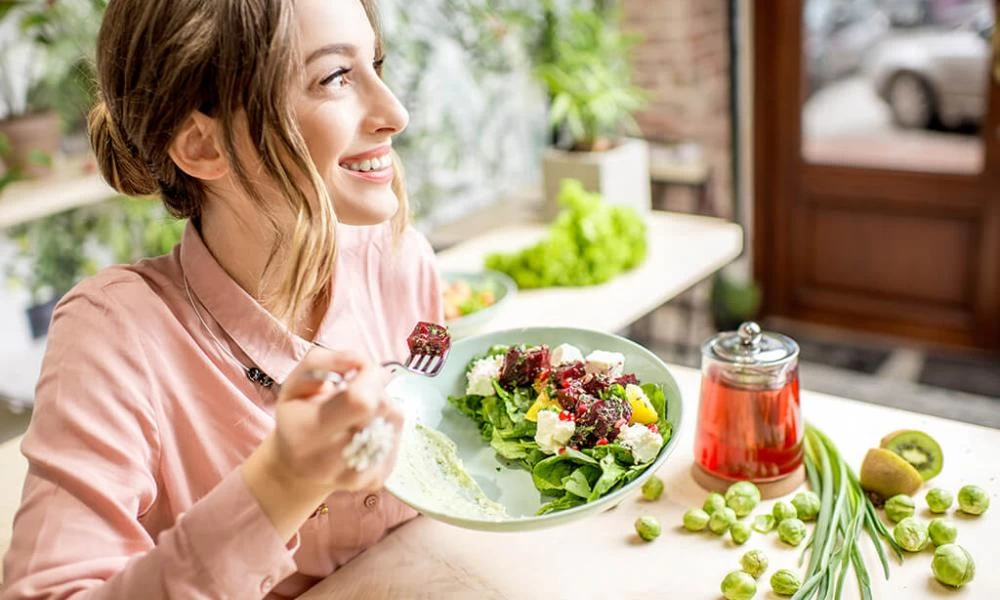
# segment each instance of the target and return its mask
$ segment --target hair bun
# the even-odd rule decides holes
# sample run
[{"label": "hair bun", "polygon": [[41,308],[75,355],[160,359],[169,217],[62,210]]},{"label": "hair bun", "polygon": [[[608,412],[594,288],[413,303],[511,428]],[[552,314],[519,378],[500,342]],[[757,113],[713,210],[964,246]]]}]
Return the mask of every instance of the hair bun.
[{"label": "hair bun", "polygon": [[104,100],[99,100],[90,113],[88,120],[88,127],[91,143],[98,165],[105,180],[120,193],[131,196],[151,195],[159,191],[159,184],[144,161],[137,156],[135,150],[126,140]]}]

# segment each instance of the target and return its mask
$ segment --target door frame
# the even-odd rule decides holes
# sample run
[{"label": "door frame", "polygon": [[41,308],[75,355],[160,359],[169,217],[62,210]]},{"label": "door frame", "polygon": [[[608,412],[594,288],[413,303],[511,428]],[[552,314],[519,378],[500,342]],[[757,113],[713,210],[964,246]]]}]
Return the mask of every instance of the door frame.
[{"label": "door frame", "polygon": [[[756,2],[752,4],[753,58],[753,142],[754,272],[764,291],[763,314],[922,340],[937,344],[1000,350],[1000,87],[991,76],[987,113],[982,130],[984,161],[982,172],[975,175],[948,175],[843,166],[808,164],[802,157],[802,106],[805,96],[805,79],[802,67],[802,2]],[[804,218],[804,198],[827,194],[840,200],[861,189],[879,189],[878,199],[865,198],[865,207],[881,211],[904,209],[911,214],[939,214],[943,211],[983,224],[977,239],[970,242],[977,258],[973,274],[976,292],[972,301],[973,322],[945,313],[934,316],[944,320],[957,319],[954,327],[931,328],[858,315],[831,314],[815,308],[816,302],[837,302],[837,298],[808,298],[809,291],[792,287],[795,264],[792,257],[797,220]]]}]

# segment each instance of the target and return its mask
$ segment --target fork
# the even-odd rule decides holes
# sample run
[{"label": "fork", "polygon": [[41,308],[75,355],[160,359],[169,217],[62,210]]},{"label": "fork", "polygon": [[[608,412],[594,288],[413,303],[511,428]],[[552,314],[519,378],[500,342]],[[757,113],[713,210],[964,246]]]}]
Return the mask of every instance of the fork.
[{"label": "fork", "polygon": [[[349,466],[360,472],[380,463],[391,450],[393,433],[391,425],[382,417],[377,417],[363,429],[356,432],[350,443],[344,450],[344,457]],[[435,377],[442,370],[450,348],[446,348],[443,352],[436,354],[411,353],[404,362],[388,361],[381,363],[381,368],[390,368],[393,375],[397,374],[402,370],[422,376]],[[313,370],[305,374],[311,379],[322,381],[329,381],[338,387],[345,385],[351,381],[357,372],[353,371],[343,374],[331,371],[321,371]]]},{"label": "fork", "polygon": [[[397,374],[402,370],[415,374],[430,377],[436,377],[443,368],[448,353],[439,355],[429,354],[411,354],[404,362],[392,361],[387,361],[380,364],[381,368],[390,368],[393,375]],[[310,379],[320,381],[329,381],[336,386],[349,383],[357,372],[353,371],[343,374],[331,371],[312,370],[305,374]]]}]

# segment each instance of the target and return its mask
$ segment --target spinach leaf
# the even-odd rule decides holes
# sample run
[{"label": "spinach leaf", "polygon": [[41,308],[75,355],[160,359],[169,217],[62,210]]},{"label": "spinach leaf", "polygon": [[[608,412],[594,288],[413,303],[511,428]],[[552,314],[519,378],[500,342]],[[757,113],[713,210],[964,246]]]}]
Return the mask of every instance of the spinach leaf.
[{"label": "spinach leaf", "polygon": [[626,468],[618,464],[613,454],[608,454],[600,461],[601,473],[600,477],[594,485],[590,495],[587,499],[588,502],[595,500],[605,494],[617,485],[626,473]]},{"label": "spinach leaf", "polygon": [[532,470],[532,475],[536,488],[542,491],[551,490],[564,490],[563,480],[571,475],[574,470],[583,465],[599,466],[598,461],[576,450],[568,449],[564,453],[551,456],[537,463]]},{"label": "spinach leaf", "polygon": [[633,465],[634,460],[631,451],[625,447],[617,443],[613,443],[582,450],[582,452],[598,460],[602,459],[609,454],[614,456],[616,461],[625,466]]},{"label": "spinach leaf", "polygon": [[573,471],[570,476],[565,479],[564,484],[564,489],[568,492],[585,499],[589,497],[591,493],[591,485],[584,471],[585,467],[580,467]]},{"label": "spinach leaf", "polygon": [[537,512],[538,515],[543,515],[552,512],[568,509],[585,503],[586,500],[570,492],[566,492],[563,496],[555,500],[542,505]]}]

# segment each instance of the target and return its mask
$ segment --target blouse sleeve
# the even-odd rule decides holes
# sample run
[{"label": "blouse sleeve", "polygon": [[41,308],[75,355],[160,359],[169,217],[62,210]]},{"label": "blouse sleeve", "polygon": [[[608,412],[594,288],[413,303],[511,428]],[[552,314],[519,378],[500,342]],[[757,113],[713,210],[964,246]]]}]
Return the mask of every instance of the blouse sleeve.
[{"label": "blouse sleeve", "polygon": [[238,470],[233,471],[154,540],[142,524],[143,517],[157,499],[160,449],[157,423],[151,402],[157,393],[149,365],[156,359],[144,352],[122,307],[103,288],[85,288],[71,293],[56,310],[36,396],[35,412],[21,448],[29,463],[20,509],[15,518],[10,549],[4,560],[5,587],[0,595],[5,600],[25,599],[218,598],[262,598],[274,585],[297,570],[290,551],[248,489]]}]

